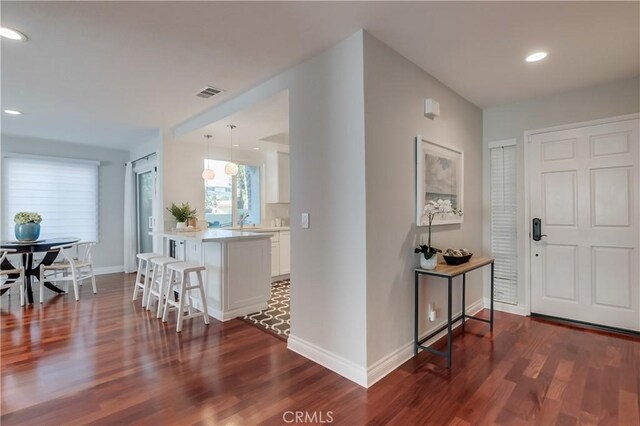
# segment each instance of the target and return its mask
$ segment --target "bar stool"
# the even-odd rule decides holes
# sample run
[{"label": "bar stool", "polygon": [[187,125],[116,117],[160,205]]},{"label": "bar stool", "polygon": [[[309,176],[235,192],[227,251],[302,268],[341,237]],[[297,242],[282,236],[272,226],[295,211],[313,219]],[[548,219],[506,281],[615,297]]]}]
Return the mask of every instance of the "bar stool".
[{"label": "bar stool", "polygon": [[158,306],[156,314],[156,318],[161,318],[163,303],[163,298],[166,293],[165,289],[170,286],[164,285],[168,276],[167,271],[167,265],[179,262],[177,259],[163,256],[149,259],[152,265],[151,279],[148,291],[148,296],[146,306],[146,310],[151,310],[152,298],[157,296],[158,300]]},{"label": "bar stool", "polygon": [[[203,282],[202,273],[206,268],[202,266],[186,262],[168,264],[169,276],[169,285],[167,289],[163,315],[162,318],[163,322],[167,322],[167,316],[170,306],[177,307],[177,324],[176,331],[181,333],[183,320],[203,316],[205,324],[209,324],[209,320]],[[192,297],[190,292],[195,289],[199,289],[199,295],[202,306],[202,311],[194,312]],[[172,301],[170,295],[175,286],[179,294],[179,301]],[[192,285],[190,274],[196,273],[198,284]],[[185,304],[188,304],[188,315],[184,315]],[[180,282],[174,279],[176,274],[181,274]]]},{"label": "bar stool", "polygon": [[[148,297],[148,290],[151,277],[150,275],[151,267],[150,259],[160,257],[162,257],[162,254],[154,253],[137,253],[138,265],[136,278],[133,293],[133,302],[137,299],[139,288],[142,288],[142,307],[145,308],[145,303]],[[143,270],[144,267],[144,281],[141,281]]]}]

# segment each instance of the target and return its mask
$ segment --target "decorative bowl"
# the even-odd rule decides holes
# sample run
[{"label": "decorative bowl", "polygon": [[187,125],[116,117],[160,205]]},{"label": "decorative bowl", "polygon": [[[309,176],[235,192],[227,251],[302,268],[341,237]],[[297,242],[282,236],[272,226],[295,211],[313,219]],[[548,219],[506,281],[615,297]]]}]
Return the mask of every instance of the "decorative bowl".
[{"label": "decorative bowl", "polygon": [[471,253],[465,256],[451,256],[443,255],[443,257],[446,263],[450,265],[458,265],[463,264],[468,262],[473,255],[473,253]]}]

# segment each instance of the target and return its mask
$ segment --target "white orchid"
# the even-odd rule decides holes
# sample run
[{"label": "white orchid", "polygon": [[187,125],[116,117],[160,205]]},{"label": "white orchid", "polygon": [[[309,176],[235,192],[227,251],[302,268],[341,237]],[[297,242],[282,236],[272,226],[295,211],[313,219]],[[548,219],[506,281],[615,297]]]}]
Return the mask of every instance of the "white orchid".
[{"label": "white orchid", "polygon": [[[450,200],[446,200],[438,199],[437,201],[435,200],[428,201],[425,205],[423,209],[423,224],[425,220],[424,216],[426,216],[426,221],[429,227],[428,234],[428,243],[426,247],[430,249],[437,250],[431,247],[431,228],[433,220],[437,214],[451,214],[462,215],[462,211],[458,210],[459,209],[453,207]],[[425,254],[425,258],[429,259],[430,255],[428,258]]]}]

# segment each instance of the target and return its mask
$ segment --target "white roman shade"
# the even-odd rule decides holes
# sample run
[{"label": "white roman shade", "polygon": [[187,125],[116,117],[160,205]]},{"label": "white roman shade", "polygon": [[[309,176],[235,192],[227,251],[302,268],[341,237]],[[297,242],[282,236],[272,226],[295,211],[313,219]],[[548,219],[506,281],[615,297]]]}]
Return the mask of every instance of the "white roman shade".
[{"label": "white roman shade", "polygon": [[492,254],[495,260],[494,296],[496,301],[512,304],[518,304],[517,285],[517,202],[516,198],[517,164],[515,140],[489,143],[490,153],[491,191],[491,246]]},{"label": "white roman shade", "polygon": [[17,212],[23,211],[38,212],[42,217],[40,238],[77,237],[83,240],[98,241],[98,200],[99,162],[50,157],[7,154],[4,158],[3,171],[4,232],[3,239],[10,240],[15,239],[13,218]]}]

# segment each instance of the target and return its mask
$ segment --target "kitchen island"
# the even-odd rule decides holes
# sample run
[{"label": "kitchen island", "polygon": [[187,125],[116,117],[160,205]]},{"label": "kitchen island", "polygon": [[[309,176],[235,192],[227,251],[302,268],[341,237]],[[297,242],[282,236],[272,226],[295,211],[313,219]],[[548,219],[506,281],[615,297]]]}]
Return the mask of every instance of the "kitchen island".
[{"label": "kitchen island", "polygon": [[[217,229],[211,229],[194,232],[152,232],[151,235],[164,238],[164,255],[171,255],[177,259],[206,266],[204,284],[207,301],[208,314],[221,322],[266,309],[271,293],[271,242],[269,234]],[[198,301],[194,301],[194,305],[198,305]]]}]

